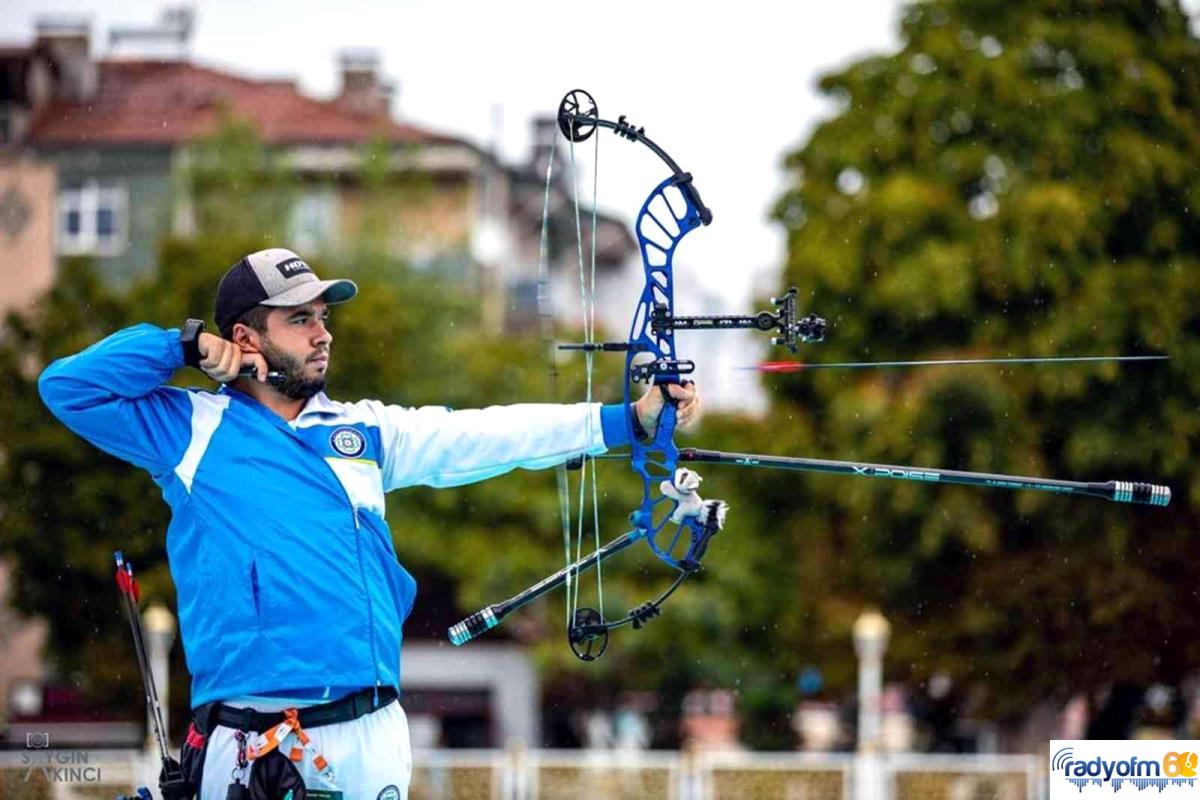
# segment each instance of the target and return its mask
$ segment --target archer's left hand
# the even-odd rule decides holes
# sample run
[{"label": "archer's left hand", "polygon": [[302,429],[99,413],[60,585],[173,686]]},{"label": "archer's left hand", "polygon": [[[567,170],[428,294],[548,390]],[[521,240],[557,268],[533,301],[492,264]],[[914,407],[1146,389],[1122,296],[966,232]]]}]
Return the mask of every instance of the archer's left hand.
[{"label": "archer's left hand", "polygon": [[[676,428],[686,429],[695,424],[700,414],[700,400],[693,382],[685,384],[666,384],[665,387],[676,402]],[[659,386],[652,383],[643,395],[634,405],[634,409],[642,426],[652,437],[656,430],[659,417],[666,401]]]}]

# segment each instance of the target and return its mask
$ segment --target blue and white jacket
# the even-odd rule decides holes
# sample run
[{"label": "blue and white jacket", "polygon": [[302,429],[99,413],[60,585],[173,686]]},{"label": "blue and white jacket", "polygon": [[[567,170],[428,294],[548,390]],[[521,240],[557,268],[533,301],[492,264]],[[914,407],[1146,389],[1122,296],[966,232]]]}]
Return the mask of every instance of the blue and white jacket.
[{"label": "blue and white jacket", "polygon": [[181,636],[193,681],[191,703],[327,687],[398,686],[403,623],[411,609],[417,584],[397,559],[385,517],[384,492],[408,486],[456,487],[520,468],[537,469],[556,465],[583,452],[595,454],[629,440],[622,406],[528,404],[455,411],[439,407],[409,408],[368,400],[343,404],[318,393],[290,424],[245,393],[224,387],[215,392],[162,385],[184,364],[178,330],[139,325],[112,335],[80,353],[51,363],[38,382],[43,401],[65,425],[98,447],[150,472],[173,512],[165,543],[177,592]]}]

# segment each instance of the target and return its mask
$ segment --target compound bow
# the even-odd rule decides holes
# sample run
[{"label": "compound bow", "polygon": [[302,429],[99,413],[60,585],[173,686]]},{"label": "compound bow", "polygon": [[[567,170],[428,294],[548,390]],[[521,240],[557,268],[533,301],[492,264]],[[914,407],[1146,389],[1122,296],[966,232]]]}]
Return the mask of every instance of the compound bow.
[{"label": "compound bow", "polygon": [[[568,641],[574,653],[585,662],[599,657],[606,650],[609,631],[627,625],[638,628],[660,613],[662,605],[686,579],[699,571],[710,540],[723,527],[727,506],[720,500],[702,500],[697,493],[700,476],[678,464],[700,462],[918,481],[1096,496],[1118,502],[1166,506],[1172,494],[1167,486],[1119,481],[1091,483],[903,466],[733,453],[677,447],[674,441],[676,413],[665,386],[681,383],[695,370],[694,361],[680,358],[675,345],[675,331],[749,329],[776,333],[770,341],[796,353],[800,344],[823,341],[827,322],[814,314],[799,315],[795,287],[773,300],[774,310],[734,316],[680,316],[675,314],[673,261],[677,246],[688,233],[712,222],[713,214],[704,204],[692,178],[655,142],[621,116],[616,122],[600,117],[593,97],[582,89],[567,93],[558,108],[558,129],[570,144],[573,164],[575,144],[591,138],[598,128],[607,128],[622,138],[645,146],[667,165],[671,174],[650,192],[635,220],[634,229],[642,259],[644,280],[626,342],[593,342],[580,231],[578,191],[575,198],[576,228],[585,319],[585,343],[558,345],[559,350],[581,351],[586,355],[590,401],[592,357],[597,352],[625,352],[624,402],[631,443],[629,453],[583,456],[573,464],[582,470],[579,532],[574,560],[570,552],[570,516],[565,474],[560,468],[560,495],[564,502],[564,538],[567,566],[504,602],[489,605],[449,629],[449,639],[459,646],[498,625],[508,614],[566,584]],[[643,485],[642,502],[630,516],[632,530],[582,557],[582,518],[588,463],[596,458],[628,459]],[[600,562],[644,539],[656,557],[679,574],[663,593],[615,620],[605,619],[599,576]],[[658,384],[667,400],[652,436],[634,436],[633,384]],[[577,606],[578,575],[596,567],[601,611]],[[542,238],[542,271],[545,280],[546,234],[554,147],[547,168]],[[594,288],[595,220],[592,216],[592,283]],[[593,509],[596,503],[595,470],[592,466]],[[1140,357],[1098,357],[1104,360],[1135,360]]]}]

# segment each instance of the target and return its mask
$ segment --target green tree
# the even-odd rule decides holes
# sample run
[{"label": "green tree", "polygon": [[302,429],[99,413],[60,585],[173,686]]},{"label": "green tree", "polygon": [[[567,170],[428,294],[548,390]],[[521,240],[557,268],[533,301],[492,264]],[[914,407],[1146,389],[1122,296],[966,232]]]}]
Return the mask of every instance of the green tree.
[{"label": "green tree", "polygon": [[1198,662],[1200,626],[1192,613],[1200,566],[1195,557],[1199,377],[1200,224],[1193,209],[1200,201],[1200,47],[1177,3],[1134,0],[1101,4],[1071,0],[931,0],[905,8],[900,52],[863,60],[821,79],[820,87],[839,107],[786,162],[793,180],[776,209],[788,236],[787,274],[807,295],[806,305],[831,319],[830,340],[806,356],[826,360],[944,356],[1169,353],[1168,366],[1032,367],[800,375],[771,379],[776,425],[772,451],[1087,480],[1163,480],[1176,493],[1171,509],[1134,508],[1036,493],[990,493],[968,488],[763,475],[755,484],[758,506],[773,509],[772,531],[784,531],[796,564],[782,602],[816,616],[788,623],[775,645],[825,664],[836,686],[851,688],[850,624],[864,605],[879,605],[894,622],[888,677],[919,683],[935,672],[947,672],[991,715],[1019,714],[1038,702],[1119,681],[1178,681]]}]

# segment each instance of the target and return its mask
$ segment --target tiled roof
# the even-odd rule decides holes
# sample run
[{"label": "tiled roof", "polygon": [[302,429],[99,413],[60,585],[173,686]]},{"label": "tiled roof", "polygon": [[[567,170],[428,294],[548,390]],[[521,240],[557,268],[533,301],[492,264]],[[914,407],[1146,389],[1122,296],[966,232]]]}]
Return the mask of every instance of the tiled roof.
[{"label": "tiled roof", "polygon": [[361,112],[332,101],[315,100],[300,93],[291,81],[248,79],[192,63],[173,61],[99,61],[99,91],[86,102],[55,101],[38,112],[28,138],[32,145],[177,145],[217,131],[225,117],[249,121],[268,144],[325,144],[363,142],[379,137],[398,143],[429,144],[460,142],[455,138],[394,121],[384,115]]}]

